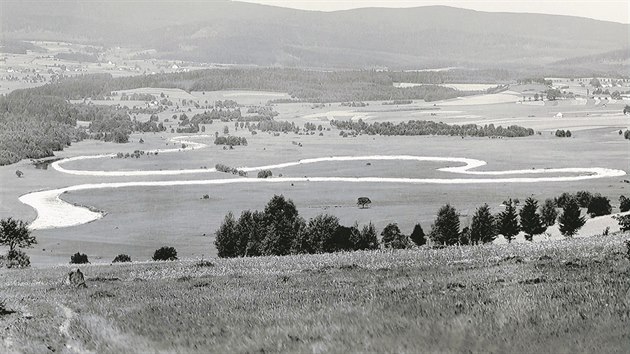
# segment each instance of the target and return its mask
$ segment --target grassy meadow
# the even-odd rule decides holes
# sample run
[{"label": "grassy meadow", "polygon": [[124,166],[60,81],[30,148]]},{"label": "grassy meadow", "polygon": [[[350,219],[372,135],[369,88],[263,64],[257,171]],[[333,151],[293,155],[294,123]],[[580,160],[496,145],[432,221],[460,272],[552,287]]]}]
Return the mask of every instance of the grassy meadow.
[{"label": "grassy meadow", "polygon": [[[27,250],[35,266],[66,263],[70,255],[78,251],[88,254],[92,262],[107,262],[122,251],[137,259],[147,259],[146,251],[173,244],[184,257],[214,256],[216,252],[213,245],[214,233],[228,210],[238,215],[244,209],[261,209],[274,194],[283,194],[294,201],[302,216],[309,218],[325,212],[334,215],[345,225],[373,222],[379,230],[391,222],[397,222],[403,232],[409,233],[418,221],[427,233],[438,209],[445,203],[452,203],[462,215],[462,227],[468,225],[475,209],[486,202],[496,212],[500,211],[500,203],[510,197],[522,199],[532,195],[541,201],[565,192],[584,190],[601,193],[611,199],[615,212],[619,195],[628,195],[629,185],[620,178],[605,178],[576,182],[524,184],[419,185],[362,183],[322,183],[308,182],[211,186],[141,187],[81,191],[62,194],[62,200],[104,211],[105,217],[92,223],[68,228],[34,231],[39,243],[36,248]],[[429,104],[417,102],[410,106],[384,106],[375,101],[363,108],[327,107],[314,109],[303,103],[280,104],[274,107],[280,114],[276,119],[293,121],[298,127],[307,122],[330,128],[326,116],[329,111],[347,112],[342,119],[352,118],[353,111],[370,116],[366,121],[391,121],[415,119],[431,119],[448,123],[472,123],[519,124],[541,130],[542,134],[523,138],[501,139],[437,136],[363,136],[343,138],[335,128],[311,135],[283,134],[279,136],[261,132],[253,136],[245,129],[234,130],[234,124],[218,122],[206,126],[206,134],[210,136],[228,126],[231,135],[245,136],[250,144],[229,150],[213,145],[213,138],[199,137],[191,140],[208,144],[207,148],[148,156],[137,159],[99,159],[75,161],[63,165],[68,169],[117,171],[138,170],[167,170],[212,168],[218,163],[236,167],[265,165],[326,156],[375,155],[408,155],[474,158],[488,162],[479,171],[565,167],[606,167],[628,171],[627,142],[616,133],[628,122],[621,112],[621,105],[605,107],[589,106],[569,107],[563,102],[540,106],[512,104],[492,104],[449,107],[446,101],[438,104],[435,117],[419,108],[434,108]],[[27,160],[17,164],[0,167],[0,216],[32,220],[36,217],[34,210],[18,201],[20,195],[34,191],[87,183],[232,178],[228,173],[204,173],[174,176],[102,177],[67,175],[49,168],[45,170],[37,169]],[[385,161],[339,163],[329,162],[273,170],[274,176],[296,177],[359,176],[376,177],[475,178],[471,176],[436,171],[449,164]],[[179,145],[169,140],[182,134],[168,132],[174,123],[171,115],[181,113],[170,110],[159,114],[160,122],[168,118],[167,132],[133,134],[128,145],[89,141],[76,143],[56,155],[62,157],[173,148]],[[221,92],[192,93],[196,98],[261,100],[277,98],[279,93]],[[575,131],[572,138],[555,138],[548,129],[579,126],[586,129]],[[357,209],[356,200],[362,196],[368,196],[373,202],[369,209]],[[567,113],[563,119],[550,118],[560,111]],[[24,178],[15,178],[16,168],[26,173]],[[170,95],[180,91],[164,89]],[[207,193],[210,199],[201,199]]]},{"label": "grassy meadow", "polygon": [[88,288],[77,288],[63,284],[64,277],[74,266],[59,266],[45,269],[1,270],[0,296],[8,313],[0,314],[0,351],[34,353],[53,351],[113,353],[129,351],[206,353],[211,352],[431,352],[604,353],[625,352],[630,346],[630,265],[623,242],[630,237],[628,233],[544,243],[451,247],[444,249],[423,248],[401,251],[378,251],[299,256],[196,260],[106,265],[82,265]]}]

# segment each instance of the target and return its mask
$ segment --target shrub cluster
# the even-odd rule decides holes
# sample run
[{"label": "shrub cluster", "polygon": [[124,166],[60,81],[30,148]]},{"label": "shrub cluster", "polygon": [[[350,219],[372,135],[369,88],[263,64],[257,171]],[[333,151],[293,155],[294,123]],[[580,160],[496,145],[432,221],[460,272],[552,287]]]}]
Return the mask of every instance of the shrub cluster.
[{"label": "shrub cluster", "polygon": [[77,252],[71,256],[70,263],[73,264],[83,264],[90,263],[86,254],[84,254]]},{"label": "shrub cluster", "polygon": [[127,262],[131,262],[131,257],[125,254],[119,254],[113,259],[112,263],[118,263]]},{"label": "shrub cluster", "polygon": [[155,251],[153,257],[151,258],[155,261],[170,261],[177,260],[177,252],[175,248],[167,246],[163,246]]},{"label": "shrub cluster", "polygon": [[557,137],[571,137],[572,135],[572,134],[570,130],[556,130],[555,135]]},{"label": "shrub cluster", "polygon": [[257,173],[257,178],[268,178],[273,176],[272,171],[270,170],[262,170]]},{"label": "shrub cluster", "polygon": [[229,173],[243,177],[247,176],[247,172],[239,169],[222,164],[215,164],[215,169],[220,172]]},{"label": "shrub cluster", "polygon": [[226,136],[221,136],[216,138],[214,142],[215,145],[228,145],[233,146],[240,145],[247,146],[248,144],[247,139],[244,137],[231,136],[225,137]]}]

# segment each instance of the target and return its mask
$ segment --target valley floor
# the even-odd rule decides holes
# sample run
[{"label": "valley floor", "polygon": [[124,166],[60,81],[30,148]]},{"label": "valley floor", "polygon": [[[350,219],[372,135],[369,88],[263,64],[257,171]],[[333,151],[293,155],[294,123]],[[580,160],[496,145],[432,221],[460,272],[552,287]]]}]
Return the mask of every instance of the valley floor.
[{"label": "valley floor", "polygon": [[630,346],[630,263],[624,242],[630,235],[618,233],[614,235],[540,243],[454,247],[442,249],[423,248],[403,251],[379,251],[300,256],[229,259],[213,259],[209,262],[189,261],[80,266],[86,277],[87,289],[79,289],[63,284],[66,274],[76,266],[61,266],[47,269],[1,270],[0,298],[13,313],[0,315],[0,352],[166,352],[507,352],[530,353],[625,352]]}]

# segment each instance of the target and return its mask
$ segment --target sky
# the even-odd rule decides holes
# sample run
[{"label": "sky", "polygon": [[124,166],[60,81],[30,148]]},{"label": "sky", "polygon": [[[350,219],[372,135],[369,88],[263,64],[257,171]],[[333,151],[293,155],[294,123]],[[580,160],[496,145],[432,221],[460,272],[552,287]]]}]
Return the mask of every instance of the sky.
[{"label": "sky", "polygon": [[488,1],[474,0],[444,0],[440,1],[430,0],[238,0],[248,2],[306,10],[327,11],[332,11],[366,7],[387,7],[398,8],[437,5],[443,5],[492,12],[501,12],[540,13],[576,16],[630,24],[630,0],[601,0],[597,1],[589,0],[495,0]]}]

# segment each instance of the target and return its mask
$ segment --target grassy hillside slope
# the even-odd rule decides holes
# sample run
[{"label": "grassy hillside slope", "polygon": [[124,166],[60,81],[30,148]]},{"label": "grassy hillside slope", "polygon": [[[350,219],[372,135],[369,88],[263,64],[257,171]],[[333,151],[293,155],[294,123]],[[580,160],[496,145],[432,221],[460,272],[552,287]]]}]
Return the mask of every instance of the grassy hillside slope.
[{"label": "grassy hillside slope", "polygon": [[288,257],[265,257],[250,259],[212,260],[212,264],[190,261],[102,266],[80,266],[87,278],[87,289],[76,289],[63,284],[64,275],[73,267],[11,271],[1,269],[0,295],[5,301],[5,307],[15,313],[0,315],[0,351],[45,352],[49,350],[69,352],[93,351],[102,353],[127,351],[234,352],[475,352],[624,352],[630,347],[630,264],[623,241],[630,236],[626,234],[534,244],[492,245],[388,252],[384,251]]}]

